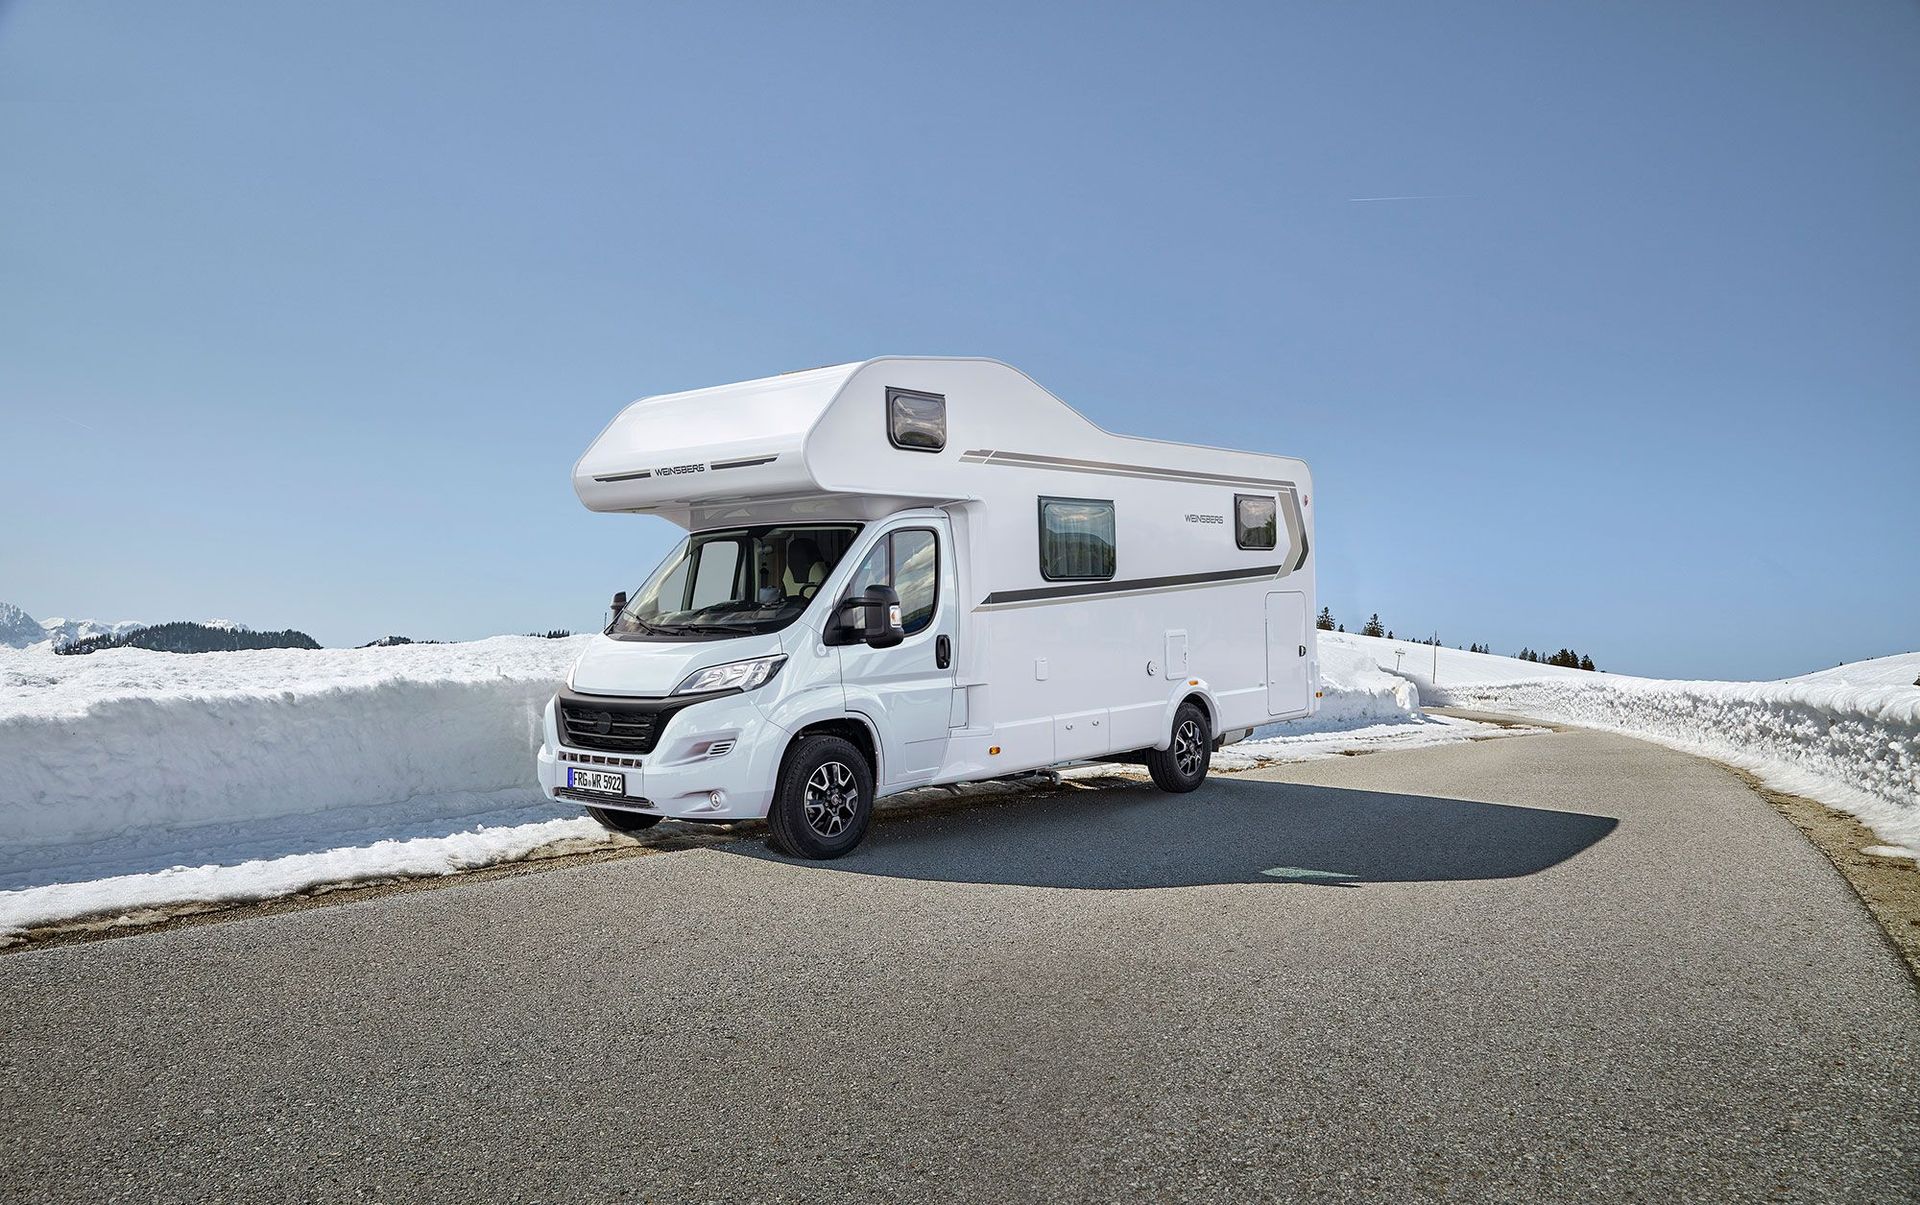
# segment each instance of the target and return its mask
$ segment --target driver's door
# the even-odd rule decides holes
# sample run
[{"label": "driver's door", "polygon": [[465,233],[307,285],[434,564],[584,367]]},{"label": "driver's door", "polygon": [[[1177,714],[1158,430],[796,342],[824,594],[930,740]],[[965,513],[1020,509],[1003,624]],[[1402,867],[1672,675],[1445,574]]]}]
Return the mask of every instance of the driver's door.
[{"label": "driver's door", "polygon": [[884,531],[857,568],[842,598],[858,597],[872,584],[890,585],[899,593],[904,640],[893,648],[877,649],[858,642],[840,646],[842,679],[849,709],[866,713],[879,730],[883,749],[885,787],[931,778],[945,761],[955,670],[953,634],[956,629],[953,556],[947,519],[939,517],[904,520]]}]

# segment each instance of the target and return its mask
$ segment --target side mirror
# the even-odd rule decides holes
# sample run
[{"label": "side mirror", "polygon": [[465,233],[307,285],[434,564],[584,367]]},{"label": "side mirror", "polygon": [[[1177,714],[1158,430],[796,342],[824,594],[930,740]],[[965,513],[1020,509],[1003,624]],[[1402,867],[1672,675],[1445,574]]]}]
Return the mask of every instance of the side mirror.
[{"label": "side mirror", "polygon": [[613,611],[617,614],[624,610],[628,602],[628,594],[623,591],[616,593],[613,597],[611,605]]},{"label": "side mirror", "polygon": [[871,585],[862,594],[842,599],[835,609],[836,622],[830,626],[824,636],[824,642],[831,645],[863,643],[875,648],[889,648],[900,644],[905,637],[901,617],[901,605],[896,591],[887,585]]},{"label": "side mirror", "polygon": [[905,635],[902,624],[901,604],[896,589],[886,585],[876,584],[868,586],[864,594],[865,620],[862,636],[868,646],[878,649],[894,647],[902,642]]}]

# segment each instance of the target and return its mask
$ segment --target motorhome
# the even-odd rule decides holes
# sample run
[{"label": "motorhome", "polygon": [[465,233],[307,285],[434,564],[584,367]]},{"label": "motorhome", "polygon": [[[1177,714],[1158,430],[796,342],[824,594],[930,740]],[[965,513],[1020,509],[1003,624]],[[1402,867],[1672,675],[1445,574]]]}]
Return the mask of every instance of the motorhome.
[{"label": "motorhome", "polygon": [[[622,409],[574,466],[574,490],[590,510],[662,516],[688,534],[636,590],[615,596],[612,623],[586,647],[546,711],[537,772],[548,797],[580,804],[608,828],[631,832],[667,819],[720,822],[766,818],[774,846],[793,857],[836,858],[862,841],[877,798],[928,786],[1017,776],[1080,761],[1141,761],[1162,790],[1193,791],[1206,776],[1210,752],[1266,723],[1312,715],[1317,703],[1312,485],[1301,460],[1109,434],[1008,364],[984,358],[887,357],[640,400]],[[608,566],[604,544],[569,560],[574,569]]]}]

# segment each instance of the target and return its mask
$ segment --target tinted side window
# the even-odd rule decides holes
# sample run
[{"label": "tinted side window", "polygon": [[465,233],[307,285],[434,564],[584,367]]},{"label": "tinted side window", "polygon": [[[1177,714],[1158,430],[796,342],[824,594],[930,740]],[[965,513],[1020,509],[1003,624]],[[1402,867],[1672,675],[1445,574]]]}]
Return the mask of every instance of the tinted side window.
[{"label": "tinted side window", "polygon": [[887,391],[887,405],[890,441],[896,447],[905,450],[939,452],[946,444],[946,404],[944,396],[889,387]]},{"label": "tinted side window", "polygon": [[938,554],[935,532],[925,529],[910,529],[889,533],[875,545],[857,570],[850,584],[850,596],[860,596],[869,585],[879,584],[892,586],[900,598],[903,631],[910,636],[928,627],[936,613],[938,587]]},{"label": "tinted side window", "polygon": [[936,605],[938,576],[937,549],[934,532],[927,530],[911,530],[893,533],[891,537],[894,580],[893,584],[901,600],[903,629],[908,636],[924,629],[932,620]]},{"label": "tinted side window", "polygon": [[1235,536],[1238,547],[1245,549],[1273,549],[1277,546],[1278,510],[1276,497],[1261,495],[1235,495]]},{"label": "tinted side window", "polygon": [[1113,502],[1104,500],[1041,498],[1040,503],[1040,559],[1042,576],[1048,580],[1105,580],[1113,577],[1115,570],[1115,523]]}]

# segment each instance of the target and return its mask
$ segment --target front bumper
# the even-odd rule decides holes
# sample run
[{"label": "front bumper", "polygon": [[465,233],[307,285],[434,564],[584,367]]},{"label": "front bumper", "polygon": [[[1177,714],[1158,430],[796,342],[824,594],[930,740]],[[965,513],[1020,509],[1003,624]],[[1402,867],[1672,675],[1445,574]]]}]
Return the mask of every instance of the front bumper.
[{"label": "front bumper", "polygon": [[[553,702],[548,703],[543,742],[537,756],[539,783],[547,797],[561,803],[624,809],[675,818],[708,821],[761,819],[767,815],[787,733],[766,719],[749,692],[708,699],[677,709],[665,721],[650,753],[620,753],[571,747],[559,741]],[[563,794],[570,766],[625,774],[625,797]]]}]

